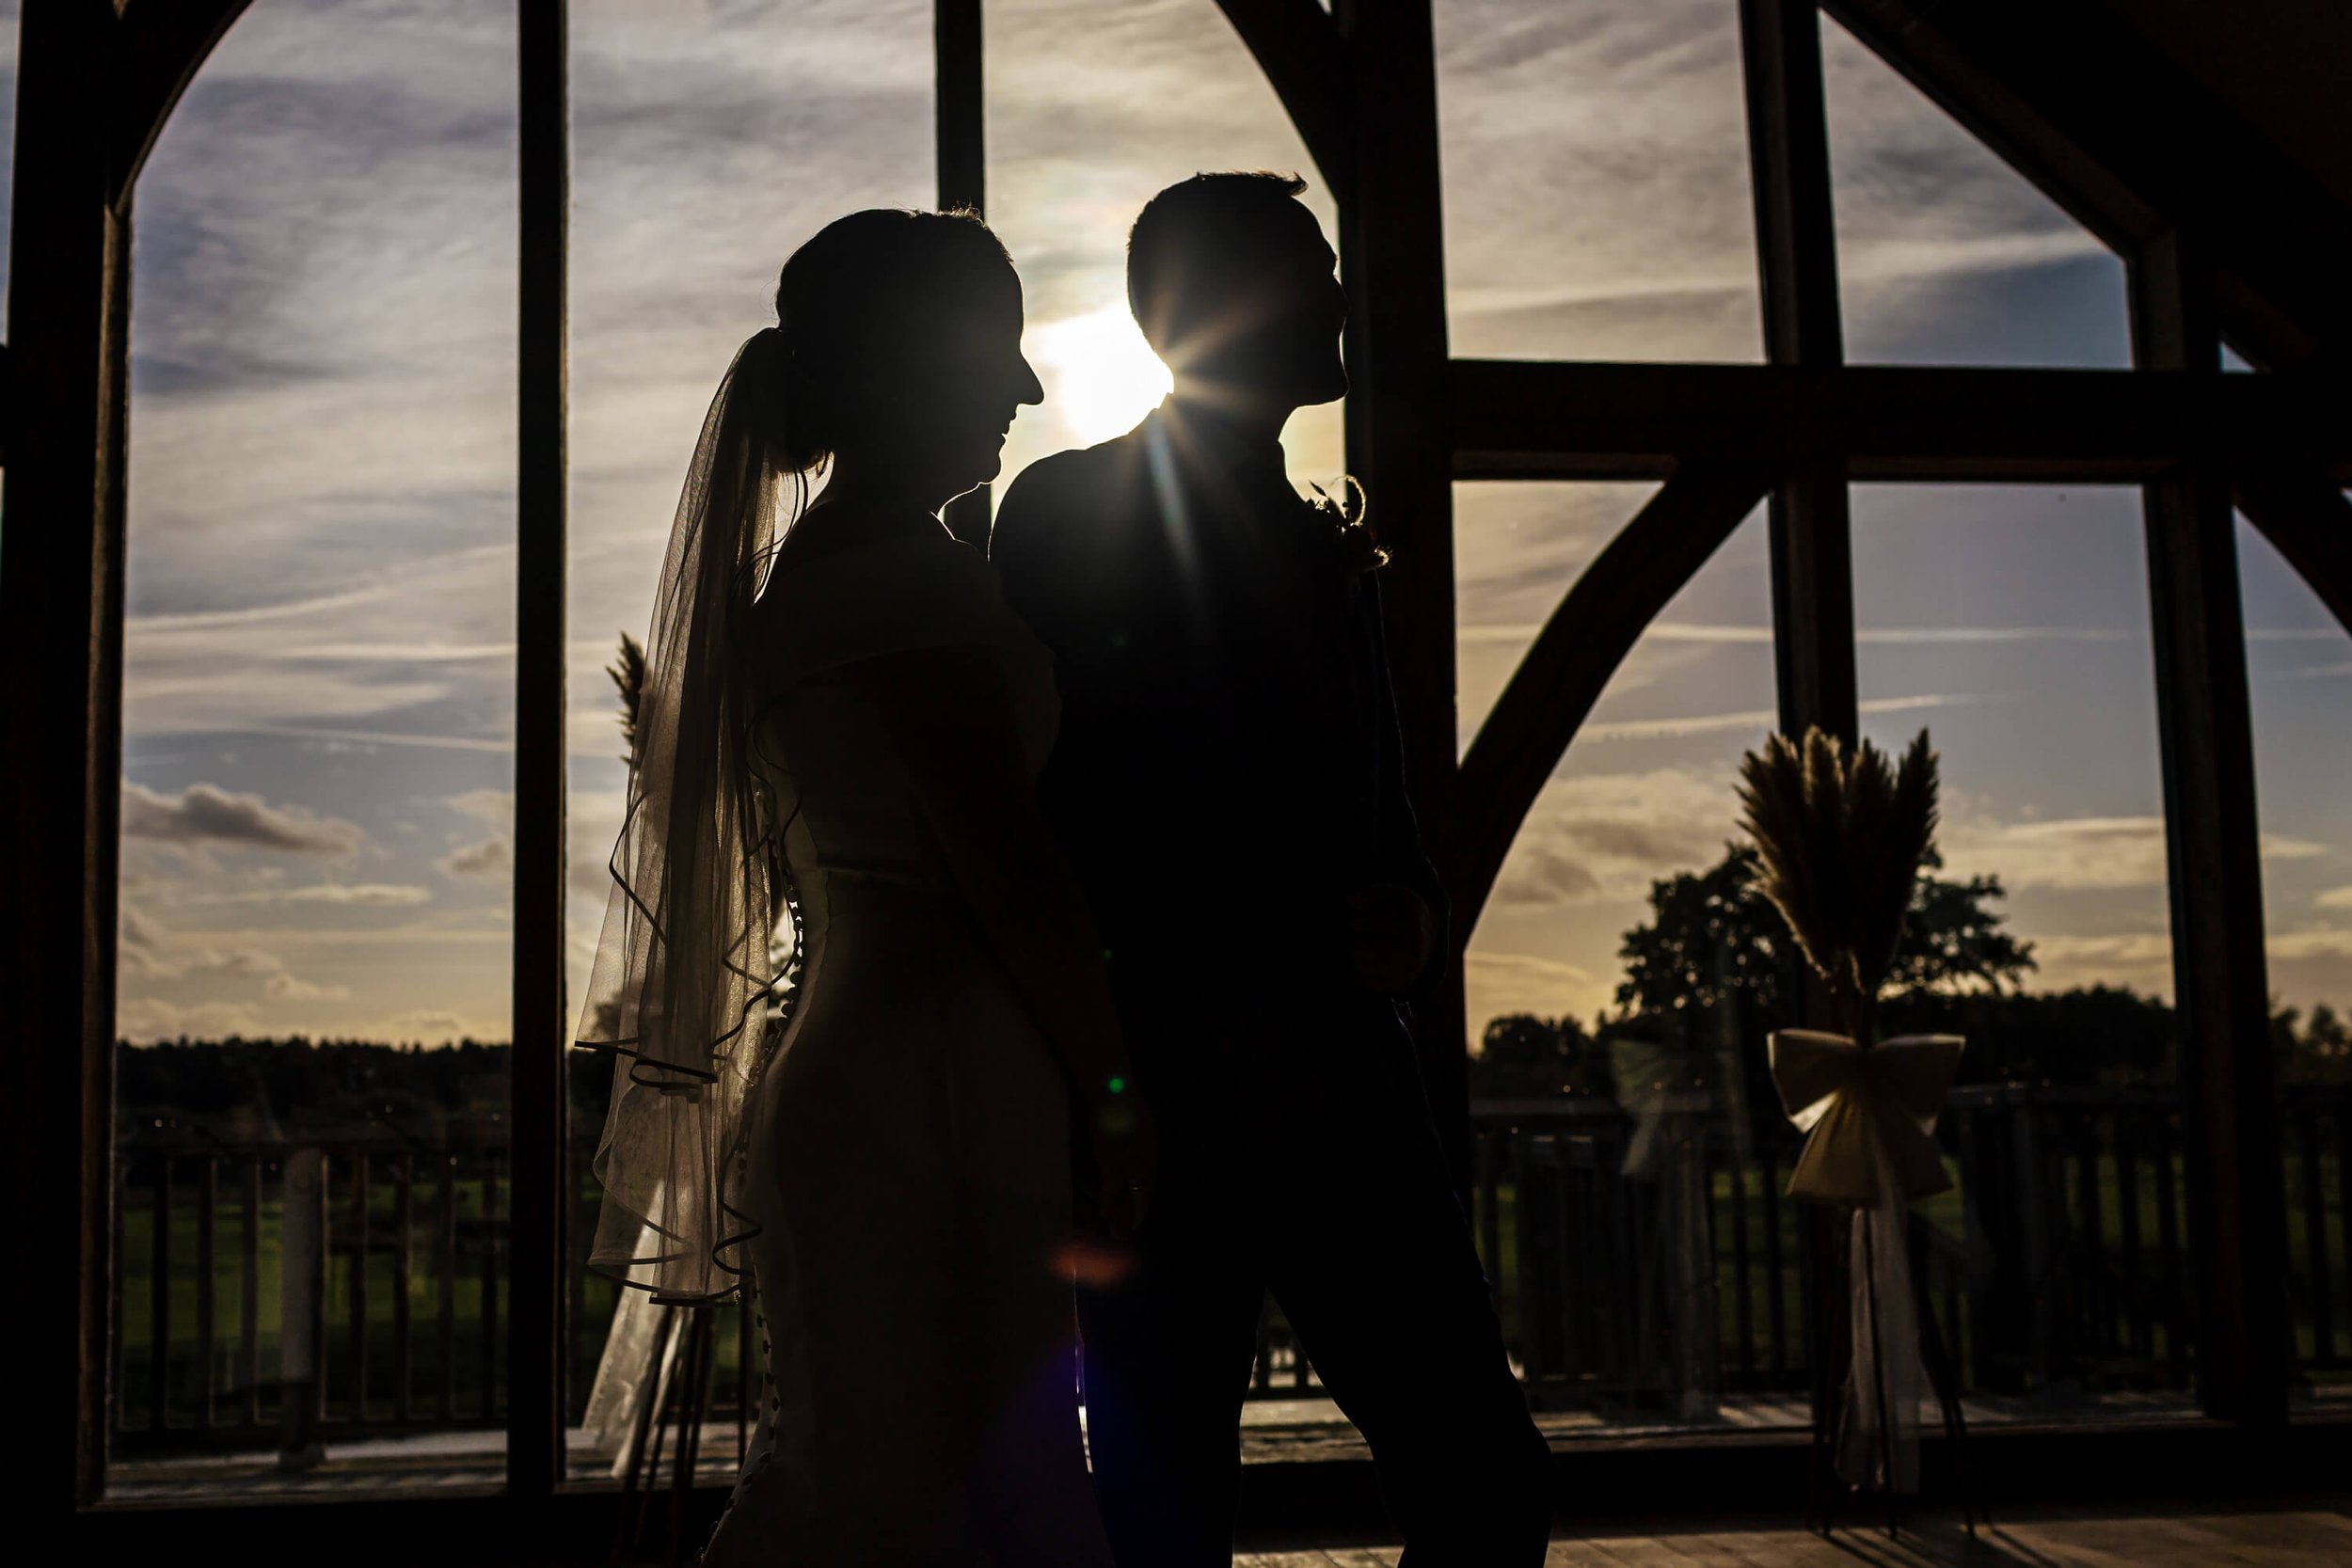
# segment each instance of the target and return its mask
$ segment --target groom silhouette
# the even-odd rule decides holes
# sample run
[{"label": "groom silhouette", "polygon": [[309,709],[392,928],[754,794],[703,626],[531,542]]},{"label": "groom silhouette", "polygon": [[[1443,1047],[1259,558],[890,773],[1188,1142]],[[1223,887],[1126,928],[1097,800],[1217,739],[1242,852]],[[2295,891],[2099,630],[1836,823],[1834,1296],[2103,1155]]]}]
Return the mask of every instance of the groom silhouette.
[{"label": "groom silhouette", "polygon": [[1065,714],[1041,797],[1094,904],[1139,1085],[1160,1125],[1160,1182],[1123,1274],[1083,1293],[1086,1407],[1098,1495],[1121,1568],[1229,1564],[1239,1469],[1238,1421],[1263,1301],[1272,1293],[1329,1393],[1367,1437],[1409,1565],[1518,1568],[1545,1555],[1548,1453],[1507,1362],[1485,1277],[1446,1169],[1399,1009],[1440,974],[1444,902],[1404,794],[1400,737],[1381,637],[1376,549],[1331,511],[1304,501],[1286,480],[1278,435],[1296,407],[1337,400],[1347,388],[1337,344],[1347,309],[1330,248],[1290,176],[1220,172],[1181,182],[1148,203],[1130,234],[1127,290],[1138,325],[1174,373],[1174,393],[1128,436],[1033,465],[1006,495],[991,547],[1009,600],[1055,653]]}]

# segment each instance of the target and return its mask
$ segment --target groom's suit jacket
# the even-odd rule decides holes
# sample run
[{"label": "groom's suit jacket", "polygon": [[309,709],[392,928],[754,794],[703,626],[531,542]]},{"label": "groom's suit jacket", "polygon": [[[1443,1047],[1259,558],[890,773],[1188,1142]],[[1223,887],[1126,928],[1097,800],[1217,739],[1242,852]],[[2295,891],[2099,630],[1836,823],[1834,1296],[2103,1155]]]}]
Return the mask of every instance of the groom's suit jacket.
[{"label": "groom's suit jacket", "polygon": [[1039,785],[1045,812],[1077,867],[1112,955],[1114,973],[1291,989],[1342,975],[1345,895],[1377,880],[1416,890],[1442,921],[1444,906],[1405,793],[1399,730],[1382,639],[1377,578],[1330,514],[1303,500],[1285,479],[1279,443],[1251,439],[1169,402],[1123,437],[1036,463],[1006,494],[991,546],[1007,598],[1054,653],[1064,708],[1059,737]]}]

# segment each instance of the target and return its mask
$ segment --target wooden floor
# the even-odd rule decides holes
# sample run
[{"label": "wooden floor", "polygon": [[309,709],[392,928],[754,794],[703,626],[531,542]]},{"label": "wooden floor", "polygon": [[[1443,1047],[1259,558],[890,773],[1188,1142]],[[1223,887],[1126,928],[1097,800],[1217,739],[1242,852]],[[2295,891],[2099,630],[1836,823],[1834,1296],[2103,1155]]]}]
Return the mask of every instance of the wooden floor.
[{"label": "wooden floor", "polygon": [[[1827,1540],[1799,1529],[1781,1527],[1644,1534],[1604,1528],[1582,1540],[1555,1534],[1546,1568],[1929,1568],[1970,1564],[2067,1568],[2340,1568],[2352,1563],[2352,1502],[2274,1511],[2106,1513],[2040,1510],[2007,1516],[1971,1541],[1955,1523],[1933,1517],[1891,1541],[1883,1530],[1844,1530]],[[1236,1557],[1235,1568],[1393,1568],[1397,1548],[1336,1547]]]}]

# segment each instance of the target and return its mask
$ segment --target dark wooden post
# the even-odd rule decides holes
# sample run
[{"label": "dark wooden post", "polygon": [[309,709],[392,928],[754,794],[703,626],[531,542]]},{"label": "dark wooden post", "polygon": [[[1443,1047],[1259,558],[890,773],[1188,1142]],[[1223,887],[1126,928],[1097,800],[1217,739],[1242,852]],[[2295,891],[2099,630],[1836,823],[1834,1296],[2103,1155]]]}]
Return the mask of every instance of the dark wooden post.
[{"label": "dark wooden post", "polygon": [[[2266,965],[2249,701],[2229,475],[2211,452],[2186,451],[2176,472],[2144,487],[2169,862],[2176,1026],[2179,1030],[2193,1244],[2199,1252],[2196,1362],[2199,1397],[2207,1414],[2260,1430],[2284,1426],[2288,1370],[2283,1180],[2267,1022]],[[2209,265],[2192,240],[2175,231],[2144,245],[2130,266],[2135,353],[2139,368],[2219,377],[2216,293]]]},{"label": "dark wooden post", "polygon": [[[511,1077],[513,1180],[507,1335],[508,1485],[513,1495],[529,1499],[550,1495],[563,1473],[565,1230],[566,1002],[564,974],[566,450],[566,233],[568,204],[567,17],[565,0],[518,0],[519,154],[516,689],[513,913]],[[498,1256],[487,1201],[494,1174],[485,1171],[484,1229],[485,1260]],[[491,1279],[485,1277],[485,1318],[492,1311]],[[495,1370],[485,1343],[485,1377]]]},{"label": "dark wooden post", "polygon": [[43,1107],[7,1142],[15,1190],[55,1195],[27,1210],[19,1240],[26,1255],[76,1261],[72,1289],[30,1269],[12,1270],[0,1289],[0,1338],[18,1347],[49,1347],[14,1366],[5,1464],[23,1506],[19,1530],[53,1539],[77,1504],[99,1497],[104,1466],[119,741],[124,457],[130,230],[128,204],[109,200],[115,9],[103,0],[24,0],[19,46],[11,244],[5,530],[0,530],[0,661],[25,677],[5,682],[5,735],[10,755],[31,763],[5,769],[8,806],[7,907],[17,912],[0,966],[12,1021],[0,1037],[0,1071],[16,1104]]},{"label": "dark wooden post", "polygon": [[[963,209],[984,215],[986,193],[981,0],[934,0],[935,90],[935,156],[938,206],[942,211]],[[992,488],[984,484],[950,502],[943,517],[956,538],[985,551],[992,523]]]},{"label": "dark wooden post", "polygon": [[[1338,248],[1351,309],[1343,343],[1350,382],[1345,436],[1348,468],[1363,483],[1374,525],[1395,559],[1381,580],[1410,794],[1425,840],[1441,869],[1451,866],[1456,746],[1454,588],[1452,521],[1452,443],[1434,51],[1429,0],[1337,0],[1332,9],[1341,33],[1353,200],[1343,200]],[[1466,1032],[1459,961],[1439,996],[1417,1011],[1415,1031],[1422,1075],[1457,1189],[1467,1193],[1470,1174]]]},{"label": "dark wooden post", "polygon": [[[1818,16],[1812,0],[1740,0],[1740,24],[1751,171],[1767,358],[1773,364],[1833,372],[1842,364],[1843,349]],[[1814,725],[1851,745],[1858,737],[1849,505],[1843,456],[1822,456],[1805,463],[1776,484],[1768,506],[1777,702],[1781,731],[1796,737]],[[1816,1208],[1808,1217],[1814,1297],[1806,1319],[1817,1462],[1848,1357],[1840,1328],[1844,1316],[1846,1218],[1842,1212]],[[1836,1027],[1824,988],[1809,974],[1804,990],[1804,1021],[1816,1027]]]},{"label": "dark wooden post", "polygon": [[[1818,18],[1812,0],[1741,0],[1740,14],[1751,167],[1767,354],[1771,364],[1826,370],[1841,366],[1843,351]],[[1772,576],[1780,726],[1793,736],[1814,724],[1851,744],[1858,733],[1849,511],[1843,460],[1827,456],[1807,464],[1774,488],[1770,506]]]}]

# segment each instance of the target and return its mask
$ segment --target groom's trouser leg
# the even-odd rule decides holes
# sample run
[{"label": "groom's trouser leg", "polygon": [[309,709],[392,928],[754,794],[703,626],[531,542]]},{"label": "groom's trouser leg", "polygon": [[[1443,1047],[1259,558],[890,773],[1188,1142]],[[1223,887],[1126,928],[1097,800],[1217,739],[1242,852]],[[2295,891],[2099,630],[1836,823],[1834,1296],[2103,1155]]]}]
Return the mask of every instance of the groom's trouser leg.
[{"label": "groom's trouser leg", "polygon": [[[1549,1519],[1550,1455],[1513,1373],[1472,1238],[1421,1105],[1365,1099],[1274,1158],[1265,1187],[1282,1196],[1264,1219],[1271,1232],[1263,1246],[1270,1286],[1327,1390],[1364,1435],[1373,1451],[1388,1507],[1407,1545],[1400,1568],[1534,1568],[1544,1560]],[[1375,1017],[1365,1024],[1367,1036],[1395,1024]]]},{"label": "groom's trouser leg", "polygon": [[1251,1364],[1264,1286],[1245,1261],[1228,1216],[1222,1182],[1191,1176],[1171,1161],[1135,1248],[1134,1268],[1122,1280],[1080,1292],[1088,1436],[1097,1499],[1120,1568],[1229,1568],[1239,1466],[1238,1419]]}]

